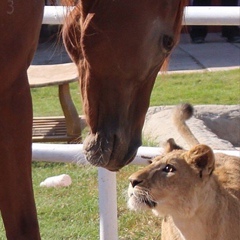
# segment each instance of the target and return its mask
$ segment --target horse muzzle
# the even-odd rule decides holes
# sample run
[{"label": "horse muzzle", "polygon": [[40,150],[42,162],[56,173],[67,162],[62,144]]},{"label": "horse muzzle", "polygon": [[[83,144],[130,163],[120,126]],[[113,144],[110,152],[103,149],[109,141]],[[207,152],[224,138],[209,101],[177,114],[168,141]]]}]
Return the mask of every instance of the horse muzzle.
[{"label": "horse muzzle", "polygon": [[134,158],[136,154],[138,147],[142,144],[130,144],[122,139],[115,135],[110,136],[107,137],[102,134],[97,133],[88,135],[84,142],[83,149],[86,158],[92,165],[105,168],[111,171],[117,171],[123,167],[131,162]]}]

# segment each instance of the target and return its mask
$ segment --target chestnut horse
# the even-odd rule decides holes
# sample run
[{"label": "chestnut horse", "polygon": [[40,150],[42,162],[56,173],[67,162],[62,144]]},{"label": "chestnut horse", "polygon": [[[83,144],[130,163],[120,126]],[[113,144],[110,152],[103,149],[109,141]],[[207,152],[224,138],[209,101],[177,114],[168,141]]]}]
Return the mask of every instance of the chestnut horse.
[{"label": "chestnut horse", "polygon": [[[139,0],[135,1],[125,0],[107,0],[103,1],[93,0],[81,0],[66,22],[63,32],[66,47],[72,59],[79,68],[81,91],[87,122],[90,127],[90,135],[85,139],[84,150],[88,161],[94,165],[103,167],[115,172],[132,161],[141,142],[141,133],[146,112],[148,108],[150,96],[157,74],[173,48],[177,43],[182,22],[183,9],[186,4],[186,0]],[[75,1],[67,1],[72,3]]]},{"label": "chestnut horse", "polygon": [[[116,171],[131,161],[134,157],[138,148],[141,144],[141,132],[149,102],[150,95],[157,73],[177,42],[181,26],[183,9],[186,0],[139,0],[135,1],[127,0],[81,0],[67,19],[63,32],[65,43],[69,53],[78,67],[80,75],[80,82],[84,108],[91,131],[85,142],[85,151],[87,158],[92,164]],[[37,45],[42,18],[44,1],[40,0],[0,0],[0,7],[0,167],[0,209],[8,239],[19,240],[26,239],[33,240],[40,239],[39,231],[33,194],[31,170],[31,147],[32,109],[30,93],[27,76],[27,69],[30,64]],[[71,5],[77,1],[70,1]]]},{"label": "chestnut horse", "polygon": [[32,115],[32,109],[30,92],[27,75],[27,71],[32,59],[38,42],[39,32],[41,26],[44,2],[40,0],[1,0],[0,3],[0,207],[1,213],[5,227],[7,239],[18,240],[27,239],[31,240],[40,239],[32,186],[31,167],[31,153]]}]

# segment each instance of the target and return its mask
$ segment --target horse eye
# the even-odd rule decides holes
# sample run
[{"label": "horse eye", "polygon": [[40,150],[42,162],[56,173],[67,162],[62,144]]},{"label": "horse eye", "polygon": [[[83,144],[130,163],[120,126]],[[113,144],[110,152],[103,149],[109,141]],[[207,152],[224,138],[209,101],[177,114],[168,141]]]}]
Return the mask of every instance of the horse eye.
[{"label": "horse eye", "polygon": [[162,40],[163,46],[166,50],[168,52],[170,52],[174,46],[174,41],[172,37],[167,35],[164,35]]},{"label": "horse eye", "polygon": [[164,167],[162,171],[167,172],[165,173],[174,172],[176,171],[176,168],[173,166],[169,164],[168,163],[165,167],[165,169]]}]

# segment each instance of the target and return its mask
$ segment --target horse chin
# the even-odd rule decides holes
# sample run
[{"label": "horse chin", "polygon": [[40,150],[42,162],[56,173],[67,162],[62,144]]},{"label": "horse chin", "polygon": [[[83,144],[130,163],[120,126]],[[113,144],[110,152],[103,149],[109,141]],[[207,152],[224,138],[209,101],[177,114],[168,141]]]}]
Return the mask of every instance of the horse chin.
[{"label": "horse chin", "polygon": [[107,139],[102,136],[99,134],[89,134],[91,135],[87,136],[84,142],[83,149],[85,155],[88,162],[95,166],[105,168],[111,171],[117,171],[123,167],[131,162],[134,158],[136,154],[138,146],[133,147],[130,151],[127,146],[117,144],[118,141],[113,137]]}]

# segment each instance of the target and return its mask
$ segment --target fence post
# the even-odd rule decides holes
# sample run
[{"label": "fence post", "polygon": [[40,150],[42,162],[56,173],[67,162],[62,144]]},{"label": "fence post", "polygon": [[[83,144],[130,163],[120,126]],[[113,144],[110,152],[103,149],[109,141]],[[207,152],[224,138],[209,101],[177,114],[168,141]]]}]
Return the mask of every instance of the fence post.
[{"label": "fence post", "polygon": [[98,173],[99,195],[99,200],[100,222],[100,240],[118,240],[117,207],[117,200],[116,179],[116,174],[115,172],[111,172],[103,168],[98,168]]}]

